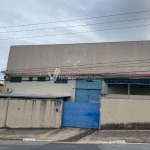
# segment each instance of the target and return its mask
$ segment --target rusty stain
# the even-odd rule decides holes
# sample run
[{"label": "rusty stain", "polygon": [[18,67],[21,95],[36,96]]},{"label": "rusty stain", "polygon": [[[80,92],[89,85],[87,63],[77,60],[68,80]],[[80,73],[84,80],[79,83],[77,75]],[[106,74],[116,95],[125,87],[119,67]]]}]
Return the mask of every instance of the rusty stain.
[{"label": "rusty stain", "polygon": [[40,109],[40,120],[41,124],[40,122],[41,126],[43,126],[44,121],[45,117],[45,113],[47,104],[47,100],[41,100]]},{"label": "rusty stain", "polygon": [[31,110],[32,108],[31,113],[31,127],[33,127],[34,117],[36,104],[36,100],[34,99],[35,100],[31,100],[32,104],[32,107]]},{"label": "rusty stain", "polygon": [[[23,128],[24,126],[25,128],[32,127],[30,128],[39,127],[43,128],[48,127],[50,127],[59,128],[61,124],[61,113],[62,100],[60,99],[45,99],[47,100],[39,99],[12,99],[10,106],[13,103],[18,106],[15,107],[16,110],[10,110],[10,115],[11,113],[12,117],[9,117],[10,122],[12,122],[11,128],[12,127],[19,127]],[[6,102],[6,100],[3,100],[3,102]],[[17,100],[15,101],[13,102],[13,100]],[[35,121],[37,122],[35,125]],[[59,110],[58,111],[58,112],[55,111]],[[47,119],[46,117],[47,115]],[[20,120],[22,121],[19,121]]]}]

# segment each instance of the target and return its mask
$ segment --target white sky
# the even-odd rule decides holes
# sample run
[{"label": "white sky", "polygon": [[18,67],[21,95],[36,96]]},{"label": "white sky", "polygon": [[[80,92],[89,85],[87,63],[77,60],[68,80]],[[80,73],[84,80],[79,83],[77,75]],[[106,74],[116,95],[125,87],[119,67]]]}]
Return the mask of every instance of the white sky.
[{"label": "white sky", "polygon": [[[15,25],[24,24],[28,24],[54,21],[75,19],[80,18],[85,18],[90,17],[124,13],[147,10],[150,10],[150,0],[112,0],[114,1],[106,0],[54,0],[56,1],[48,0],[23,0],[25,1],[17,0],[0,0],[0,27]],[[91,33],[62,36],[54,36],[39,38],[22,39],[12,40],[0,40],[0,71],[5,70],[7,62],[10,45],[28,45],[41,44],[45,44],[78,43],[100,42],[121,41],[127,41],[146,40],[150,40],[150,26],[145,27],[136,28],[99,32],[95,32]],[[145,24],[150,24],[150,18],[145,20],[134,21],[128,22],[118,23],[101,25],[89,26],[70,28],[50,30],[46,30],[25,32],[20,32],[0,33],[0,39],[12,38],[17,37],[40,36],[54,34],[61,34],[75,32],[80,32],[92,30],[99,30],[109,28],[114,28],[118,27],[131,26]],[[122,16],[114,17],[109,17],[89,20],[85,20],[70,22],[58,23],[33,26],[27,26],[11,28],[0,28],[0,32],[10,31],[15,30],[24,30],[40,28],[49,28],[61,26],[65,26],[83,24],[95,23],[113,21],[129,19],[141,18],[146,17],[150,17],[150,12],[142,13]]]}]

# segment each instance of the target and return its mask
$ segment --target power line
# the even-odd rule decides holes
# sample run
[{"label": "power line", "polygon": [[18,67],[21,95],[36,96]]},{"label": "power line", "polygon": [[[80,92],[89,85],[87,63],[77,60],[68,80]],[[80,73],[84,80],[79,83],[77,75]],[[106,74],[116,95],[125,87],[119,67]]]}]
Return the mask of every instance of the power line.
[{"label": "power line", "polygon": [[23,30],[16,30],[12,31],[0,32],[0,33],[4,33],[17,32],[21,32],[28,31],[26,32],[30,31],[45,30],[53,29],[68,28],[76,27],[85,26],[89,26],[87,25],[91,26],[101,24],[109,24],[113,23],[126,22],[134,21],[141,20],[150,19],[150,17],[146,17],[148,18],[138,18],[140,19],[136,18],[138,19],[123,20],[118,21],[106,22],[95,23],[89,24],[74,25],[72,26],[61,26],[63,27],[59,26],[61,27],[47,28],[39,28],[35,29]]},{"label": "power line", "polygon": [[130,14],[128,15],[133,14],[143,13],[150,12],[150,10],[144,10],[142,11],[132,12],[126,13],[122,13],[110,15],[98,16],[91,17],[85,18],[81,18],[69,20],[63,20],[51,22],[45,22],[39,23],[27,24],[23,24],[10,26],[6,26],[0,27],[1,28],[17,27],[24,26],[36,25],[45,24],[55,23],[64,22],[74,21],[81,20],[86,20],[90,19],[103,18],[107,17],[120,16]]},{"label": "power line", "polygon": [[150,24],[145,24],[145,25],[131,26],[126,27],[114,28],[110,28],[99,30],[88,31],[78,32],[72,33],[58,34],[51,35],[37,36],[24,37],[12,38],[4,39],[0,39],[1,40],[13,40],[17,39],[32,38],[38,38],[52,36],[57,36],[70,35],[84,33],[99,32],[105,31],[116,30],[124,29],[135,28],[146,26],[149,26]]}]

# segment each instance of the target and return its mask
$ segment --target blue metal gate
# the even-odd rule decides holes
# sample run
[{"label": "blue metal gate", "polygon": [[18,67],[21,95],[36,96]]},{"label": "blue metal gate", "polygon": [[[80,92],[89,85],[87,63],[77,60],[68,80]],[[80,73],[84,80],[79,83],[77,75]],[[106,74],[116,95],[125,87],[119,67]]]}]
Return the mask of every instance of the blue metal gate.
[{"label": "blue metal gate", "polygon": [[72,102],[64,102],[63,105],[63,109],[62,122],[62,126],[66,126],[79,127],[88,128],[99,129],[100,121],[100,107],[98,103],[88,103]]},{"label": "blue metal gate", "polygon": [[100,79],[94,79],[93,81],[83,80],[77,80],[76,83],[76,88],[75,101],[78,102],[83,102],[98,103],[100,102],[100,98],[102,86],[102,80]]},{"label": "blue metal gate", "polygon": [[76,89],[75,100],[75,102],[84,102],[88,103],[86,102],[93,103],[100,103],[100,100],[101,90],[97,90],[83,89]]},{"label": "blue metal gate", "polygon": [[89,95],[88,99],[90,103],[100,103],[100,100],[101,90],[89,90],[89,94],[88,97]]},{"label": "blue metal gate", "polygon": [[89,91],[85,89],[79,90],[81,89],[76,89],[75,100],[77,102],[88,102],[89,100],[88,96],[89,97],[88,95]]}]

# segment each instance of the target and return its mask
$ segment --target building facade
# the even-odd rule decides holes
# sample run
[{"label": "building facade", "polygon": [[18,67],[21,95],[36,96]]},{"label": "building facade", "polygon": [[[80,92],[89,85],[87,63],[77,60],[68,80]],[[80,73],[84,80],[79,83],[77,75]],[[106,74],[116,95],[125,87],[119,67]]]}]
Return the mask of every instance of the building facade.
[{"label": "building facade", "polygon": [[[7,69],[3,72],[5,75],[4,94],[19,95],[46,95],[63,98],[64,102],[64,106],[62,118],[62,126],[71,126],[93,128],[99,129],[101,124],[102,127],[109,126],[114,123],[116,124],[139,123],[149,122],[150,118],[148,118],[143,121],[141,116],[132,122],[132,115],[123,122],[120,118],[120,121],[117,120],[115,115],[116,113],[111,110],[117,111],[111,107],[110,102],[113,99],[120,102],[121,107],[123,107],[122,103],[127,103],[127,99],[133,100],[141,100],[141,104],[143,99],[149,100],[150,90],[150,77],[149,79],[150,71],[149,67],[150,59],[149,60],[150,53],[150,41],[135,41],[131,42],[119,42],[97,43],[69,44],[47,45],[14,46],[11,47],[8,60]],[[56,80],[54,81],[56,68],[60,69]],[[148,107],[145,111],[144,104],[140,112],[148,112]],[[138,107],[140,103],[133,101]],[[106,101],[108,101],[108,105],[107,107]],[[124,114],[123,110],[120,114]],[[110,118],[109,117],[113,118],[113,122]],[[126,107],[130,106],[128,103]],[[111,115],[109,115],[111,111]]]}]

